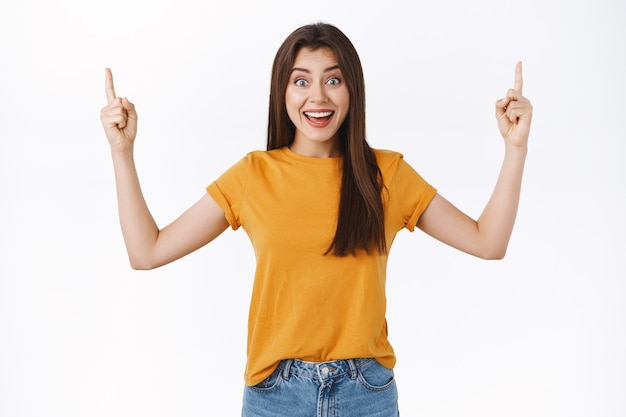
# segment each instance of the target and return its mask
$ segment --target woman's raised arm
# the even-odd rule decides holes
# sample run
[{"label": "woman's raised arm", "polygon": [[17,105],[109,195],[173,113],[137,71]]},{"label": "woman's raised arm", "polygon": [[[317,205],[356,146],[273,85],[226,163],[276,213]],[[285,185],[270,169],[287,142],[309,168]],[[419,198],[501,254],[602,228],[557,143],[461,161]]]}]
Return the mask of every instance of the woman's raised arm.
[{"label": "woman's raised arm", "polygon": [[466,215],[441,196],[437,194],[420,218],[418,227],[430,235],[447,244],[460,250],[485,259],[500,259],[505,256],[517,213],[533,109],[530,101],[522,95],[523,80],[522,75],[522,63],[518,62],[515,70],[514,87],[508,90],[506,96],[496,102],[496,119],[505,144],[505,156],[495,188],[487,204],[479,218],[475,220]]},{"label": "woman's raised arm", "polygon": [[137,115],[134,105],[126,98],[116,97],[111,70],[107,68],[105,72],[105,90],[108,104],[101,110],[101,120],[110,145],[114,169],[120,222],[123,235],[131,266],[135,269],[152,269],[171,262],[188,254],[208,243],[224,231],[228,225],[222,210],[216,202],[206,193],[203,197],[168,226],[160,230],[153,218],[145,201],[140,185],[134,161],[133,151],[137,130]]}]

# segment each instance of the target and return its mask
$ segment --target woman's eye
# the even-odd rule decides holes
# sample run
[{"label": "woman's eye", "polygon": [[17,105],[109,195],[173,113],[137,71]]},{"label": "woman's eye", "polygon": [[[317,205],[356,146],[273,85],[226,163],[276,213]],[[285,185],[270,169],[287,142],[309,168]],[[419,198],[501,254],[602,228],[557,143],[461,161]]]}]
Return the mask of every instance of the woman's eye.
[{"label": "woman's eye", "polygon": [[303,87],[307,85],[307,84],[306,80],[302,79],[299,79],[295,81],[295,85],[301,87]]},{"label": "woman's eye", "polygon": [[327,84],[332,85],[337,85],[341,83],[341,80],[339,78],[333,77],[327,81]]}]

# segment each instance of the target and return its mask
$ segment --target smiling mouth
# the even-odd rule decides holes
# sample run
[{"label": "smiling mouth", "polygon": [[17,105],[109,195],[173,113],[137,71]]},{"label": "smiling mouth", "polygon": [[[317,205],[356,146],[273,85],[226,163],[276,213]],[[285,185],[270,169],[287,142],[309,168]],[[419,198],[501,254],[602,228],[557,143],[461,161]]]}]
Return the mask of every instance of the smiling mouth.
[{"label": "smiling mouth", "polygon": [[324,121],[330,119],[334,113],[335,112],[329,111],[325,112],[304,112],[305,117],[310,120],[319,122]]}]

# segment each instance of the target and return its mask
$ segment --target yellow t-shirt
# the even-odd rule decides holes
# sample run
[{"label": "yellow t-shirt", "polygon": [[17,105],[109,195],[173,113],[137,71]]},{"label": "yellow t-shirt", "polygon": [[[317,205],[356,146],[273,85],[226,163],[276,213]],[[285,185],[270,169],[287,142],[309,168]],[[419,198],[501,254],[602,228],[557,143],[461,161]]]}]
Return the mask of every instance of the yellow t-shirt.
[{"label": "yellow t-shirt", "polygon": [[[302,156],[285,147],[277,150],[251,152],[207,187],[207,191],[222,208],[231,227],[237,229],[241,226],[249,235],[256,257],[256,269],[248,321],[247,364],[245,374],[246,385],[255,385],[270,375],[282,359],[296,358],[307,361],[321,361],[368,357],[374,357],[384,366],[391,368],[395,365],[395,354],[387,338],[385,283],[387,256],[363,251],[354,256],[338,257],[324,254],[334,237],[338,213],[342,158],[315,158]],[[437,192],[395,152],[374,150],[386,189],[383,193],[386,237],[388,250],[398,231],[403,228],[413,231],[419,217]]]}]

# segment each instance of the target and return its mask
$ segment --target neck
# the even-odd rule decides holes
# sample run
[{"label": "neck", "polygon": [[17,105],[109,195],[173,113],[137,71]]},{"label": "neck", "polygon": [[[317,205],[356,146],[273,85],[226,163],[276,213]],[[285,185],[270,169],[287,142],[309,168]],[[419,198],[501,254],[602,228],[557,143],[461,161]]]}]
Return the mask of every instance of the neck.
[{"label": "neck", "polygon": [[341,153],[337,139],[321,142],[300,141],[296,138],[289,147],[291,151],[300,155],[308,157],[323,158],[340,157]]}]

